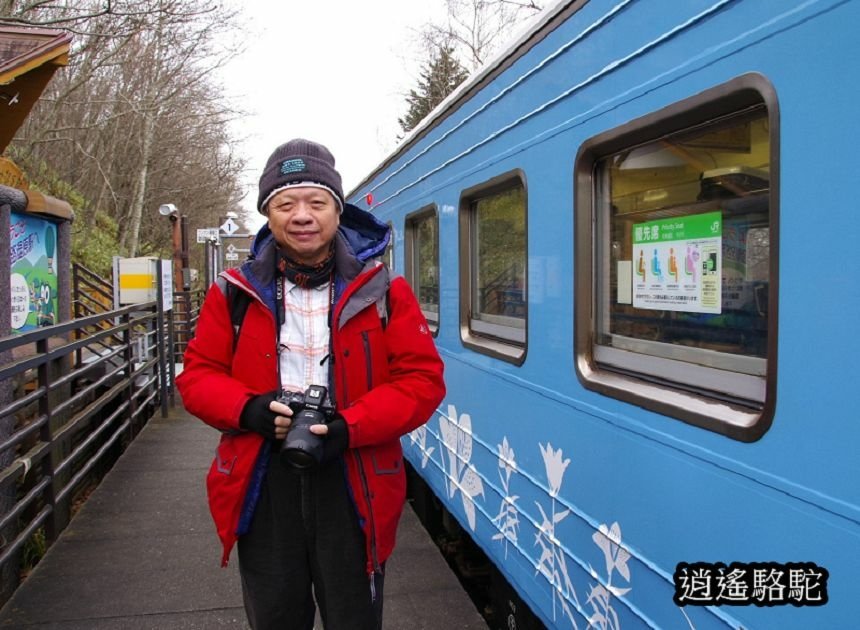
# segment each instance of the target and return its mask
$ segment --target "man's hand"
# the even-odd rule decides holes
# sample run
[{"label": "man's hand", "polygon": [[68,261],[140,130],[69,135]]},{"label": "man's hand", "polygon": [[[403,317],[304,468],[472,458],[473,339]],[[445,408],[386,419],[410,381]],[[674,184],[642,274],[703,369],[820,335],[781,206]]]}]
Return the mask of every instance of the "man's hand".
[{"label": "man's hand", "polygon": [[309,431],[324,438],[323,447],[323,451],[321,463],[327,462],[342,454],[348,448],[348,429],[345,420],[341,417],[337,416],[329,424],[316,424],[309,427]]},{"label": "man's hand", "polygon": [[291,417],[293,413],[292,409],[285,404],[275,400],[270,403],[269,410],[276,414],[274,421],[275,427],[275,439],[279,440],[284,439],[291,424]]},{"label": "man's hand", "polygon": [[256,432],[268,439],[279,440],[284,438],[291,423],[292,410],[286,405],[276,400],[278,392],[274,391],[266,394],[262,394],[249,399],[242,411],[240,418],[240,426],[244,429]]}]

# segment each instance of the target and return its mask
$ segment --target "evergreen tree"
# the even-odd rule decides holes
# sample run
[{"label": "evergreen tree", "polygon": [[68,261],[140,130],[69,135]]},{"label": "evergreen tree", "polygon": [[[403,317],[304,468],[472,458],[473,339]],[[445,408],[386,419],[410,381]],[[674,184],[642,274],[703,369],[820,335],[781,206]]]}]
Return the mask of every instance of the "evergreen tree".
[{"label": "evergreen tree", "polygon": [[414,128],[440,103],[458,86],[467,78],[468,73],[456,58],[453,49],[450,45],[439,45],[432,54],[431,58],[421,71],[417,88],[411,90],[406,98],[408,109],[406,115],[398,120],[404,135]]}]

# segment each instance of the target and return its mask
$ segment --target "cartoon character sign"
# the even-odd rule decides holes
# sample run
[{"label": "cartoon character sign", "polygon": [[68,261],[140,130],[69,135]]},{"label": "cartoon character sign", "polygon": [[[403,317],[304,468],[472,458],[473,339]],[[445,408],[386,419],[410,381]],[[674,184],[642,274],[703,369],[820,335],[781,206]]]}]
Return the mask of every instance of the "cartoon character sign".
[{"label": "cartoon character sign", "polygon": [[36,313],[36,318],[38,326],[44,326],[53,325],[55,321],[53,292],[51,286],[47,283],[41,283],[37,278],[32,285],[31,293],[30,310]]},{"label": "cartoon character sign", "polygon": [[25,214],[10,213],[11,316],[13,332],[25,332],[39,327],[52,325],[57,322],[57,277],[54,262],[56,253],[57,227],[53,222]]}]

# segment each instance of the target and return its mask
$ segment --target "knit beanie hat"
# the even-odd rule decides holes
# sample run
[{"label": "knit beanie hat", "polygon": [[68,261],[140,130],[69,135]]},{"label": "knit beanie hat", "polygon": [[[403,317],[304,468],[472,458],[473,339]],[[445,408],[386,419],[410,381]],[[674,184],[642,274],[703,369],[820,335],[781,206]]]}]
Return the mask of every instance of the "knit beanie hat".
[{"label": "knit beanie hat", "polygon": [[258,211],[264,214],[264,209],[269,200],[280,191],[292,187],[320,187],[330,192],[337,202],[341,213],[343,210],[344,200],[341,177],[335,169],[335,159],[329,150],[322,145],[303,139],[293,139],[276,148],[268,159],[259,182]]}]

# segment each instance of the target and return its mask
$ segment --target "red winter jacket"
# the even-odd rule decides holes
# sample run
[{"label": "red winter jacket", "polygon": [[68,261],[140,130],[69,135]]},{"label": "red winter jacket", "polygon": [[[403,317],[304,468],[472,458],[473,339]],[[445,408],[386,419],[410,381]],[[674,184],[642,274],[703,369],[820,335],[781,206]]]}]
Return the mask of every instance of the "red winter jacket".
[{"label": "red winter jacket", "polygon": [[[354,206],[346,205],[335,241],[337,281],[331,334],[335,404],[348,426],[349,447],[344,456],[351,492],[367,542],[367,572],[377,571],[392,551],[406,488],[400,437],[426,422],[444,397],[443,367],[425,319],[409,286],[402,278],[389,279],[387,267],[371,259],[383,251],[388,241],[388,227]],[[269,447],[259,434],[239,428],[239,415],[250,397],[278,389],[274,242],[268,228],[263,228],[254,243],[255,257],[238,269],[227,270],[208,292],[198,320],[195,336],[189,343],[177,384],[187,411],[223,432],[207,481],[210,509],[223,545],[222,565],[226,565],[231,549],[252,515],[261,482],[260,459],[268,457]],[[225,292],[225,281],[232,283],[253,297],[242,324],[234,352],[234,333]],[[385,327],[380,314],[388,318]]]}]

